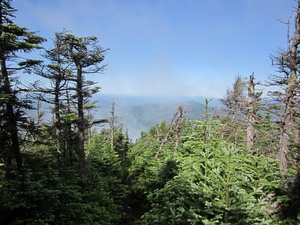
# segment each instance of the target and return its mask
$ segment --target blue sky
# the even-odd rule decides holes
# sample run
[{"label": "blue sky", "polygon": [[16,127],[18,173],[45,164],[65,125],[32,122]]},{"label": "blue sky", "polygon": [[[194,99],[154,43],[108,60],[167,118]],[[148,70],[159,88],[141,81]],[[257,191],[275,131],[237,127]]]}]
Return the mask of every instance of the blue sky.
[{"label": "blue sky", "polygon": [[287,21],[296,5],[296,1],[292,0],[50,0],[13,0],[13,5],[17,10],[15,22],[20,26],[26,27],[49,40],[44,46],[50,47],[54,33],[67,29],[77,36],[98,36],[102,48],[110,48],[105,60],[109,65],[103,74],[93,76],[88,78],[98,81],[103,94],[176,96],[201,96],[219,98],[223,96],[238,74],[246,77],[254,73],[257,81],[265,82],[277,69],[271,66],[270,54],[274,54],[278,49],[286,47],[287,27],[276,19]]}]

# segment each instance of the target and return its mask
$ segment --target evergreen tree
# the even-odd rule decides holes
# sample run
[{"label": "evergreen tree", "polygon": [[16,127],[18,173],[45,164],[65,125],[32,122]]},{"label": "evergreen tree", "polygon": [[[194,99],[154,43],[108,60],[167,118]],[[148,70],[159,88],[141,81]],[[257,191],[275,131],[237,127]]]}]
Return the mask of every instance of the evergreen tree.
[{"label": "evergreen tree", "polygon": [[91,96],[99,91],[100,87],[96,86],[94,81],[86,80],[85,75],[98,73],[103,71],[105,65],[100,65],[104,59],[104,50],[98,45],[98,41],[96,37],[92,37],[78,38],[64,31],[55,34],[54,48],[46,51],[45,57],[50,63],[36,67],[35,73],[50,81],[51,87],[46,88],[39,85],[39,81],[33,84],[33,88],[39,93],[38,98],[51,105],[54,120],[52,136],[56,144],[56,153],[62,177],[64,178],[64,167],[73,161],[73,157],[77,154],[79,160],[83,184],[87,184],[87,178],[85,166],[85,142],[87,138],[87,133],[90,140],[91,136],[91,126],[107,120],[92,120],[91,110],[96,107],[91,100]]},{"label": "evergreen tree", "polygon": [[246,83],[243,78],[239,74],[236,78],[233,84],[232,89],[227,89],[225,96],[219,100],[224,104],[222,105],[226,106],[222,110],[228,113],[224,116],[226,117],[222,116],[224,121],[229,126],[223,127],[224,131],[222,132],[223,137],[229,141],[237,144],[238,143],[244,146],[244,138],[245,136],[243,130],[245,130],[245,124],[243,120],[246,110]]},{"label": "evergreen tree", "polygon": [[[254,75],[251,75],[248,81],[248,85],[241,76],[238,76],[235,81],[232,89],[228,89],[225,96],[220,100],[225,107],[222,111],[228,112],[227,115],[223,116],[223,122],[229,126],[224,127],[223,135],[224,138],[227,137],[229,141],[242,146],[249,151],[253,151],[254,147],[256,133],[255,126],[257,122],[259,117],[257,112],[262,109],[260,101],[261,101],[260,97],[262,94],[262,92],[256,92],[255,87],[258,83],[254,83]],[[243,139],[246,135],[246,140]]]},{"label": "evergreen tree", "polygon": [[102,65],[104,58],[104,54],[107,50],[99,46],[98,41],[96,37],[76,37],[71,34],[64,34],[62,38],[65,49],[62,55],[69,61],[70,68],[72,71],[72,78],[69,79],[75,83],[74,90],[74,95],[72,96],[76,103],[77,118],[76,121],[77,140],[76,147],[77,153],[79,157],[80,169],[81,169],[82,181],[84,185],[87,183],[87,178],[85,162],[85,151],[84,146],[86,129],[90,126],[85,115],[84,110],[88,103],[92,95],[99,91],[99,87],[95,86],[96,83],[85,78],[85,74],[95,74],[103,71],[106,65]]},{"label": "evergreen tree", "polygon": [[[14,16],[13,14],[16,10],[12,8],[10,0],[0,0],[0,63],[1,67],[0,82],[0,120],[1,132],[0,130],[2,148],[1,157],[4,160],[7,170],[12,166],[12,160],[15,160],[18,169],[20,170],[22,166],[21,150],[19,137],[20,123],[25,121],[21,117],[24,109],[28,108],[29,106],[26,101],[20,99],[18,95],[19,91],[15,86],[16,78],[11,76],[18,70],[25,69],[39,62],[35,60],[28,60],[21,62],[18,57],[17,52],[23,52],[28,53],[36,49],[42,48],[38,45],[46,40],[27,29],[28,28],[20,27],[13,23],[12,19]],[[14,65],[17,61],[18,65]]]},{"label": "evergreen tree", "polygon": [[74,145],[73,146],[71,137],[75,134],[72,131],[72,124],[74,121],[75,116],[71,111],[69,92],[74,88],[70,87],[70,79],[72,76],[72,70],[68,69],[70,62],[62,55],[66,50],[66,46],[64,45],[63,38],[66,32],[65,31],[55,34],[55,38],[53,42],[54,48],[50,50],[46,50],[44,57],[48,62],[36,66],[34,72],[38,75],[50,82],[50,86],[47,87],[40,82],[36,82],[31,85],[31,89],[37,94],[36,98],[40,101],[44,102],[52,107],[51,112],[53,116],[53,129],[48,131],[48,135],[50,134],[53,140],[51,144],[55,143],[57,158],[61,176],[64,180],[65,174],[64,176],[65,165],[69,165],[73,160],[73,154],[72,153]]}]

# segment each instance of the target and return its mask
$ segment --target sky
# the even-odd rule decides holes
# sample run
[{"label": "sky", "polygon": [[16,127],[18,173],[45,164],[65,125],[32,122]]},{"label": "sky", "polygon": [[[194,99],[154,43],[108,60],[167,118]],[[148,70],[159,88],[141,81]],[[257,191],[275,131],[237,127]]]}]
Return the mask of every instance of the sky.
[{"label": "sky", "polygon": [[13,0],[12,5],[17,9],[15,23],[20,26],[27,27],[31,31],[37,31],[39,35],[47,38],[48,42],[43,45],[47,48],[51,48],[55,32],[59,32],[65,29],[79,37],[92,36],[97,36],[103,49],[110,49],[106,54],[105,61],[108,65],[102,74],[93,75],[88,79],[99,81],[98,85],[102,87],[101,93],[105,94],[141,96],[201,96],[216,98],[224,96],[226,89],[230,88],[236,76],[240,75],[246,77],[254,73],[256,81],[265,82],[277,69],[271,65],[270,55],[281,49],[287,48],[287,26],[277,20],[288,21],[296,5],[296,0],[50,0]]}]

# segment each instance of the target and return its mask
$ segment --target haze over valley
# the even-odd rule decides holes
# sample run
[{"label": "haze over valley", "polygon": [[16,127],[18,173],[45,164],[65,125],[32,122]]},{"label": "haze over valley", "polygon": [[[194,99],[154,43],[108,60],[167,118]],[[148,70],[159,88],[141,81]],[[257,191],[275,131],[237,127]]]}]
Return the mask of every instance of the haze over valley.
[{"label": "haze over valley", "polygon": [[[185,105],[185,112],[184,116],[193,119],[200,119],[203,117],[204,109],[204,103],[205,99],[209,99],[211,98],[190,96],[182,97],[179,96],[175,97],[149,96],[138,96],[102,95],[101,93],[96,95],[95,99],[97,99],[99,106],[94,113],[96,119],[108,118],[111,116],[112,102],[115,102],[115,114],[118,124],[128,131],[130,138],[134,140],[140,137],[141,131],[147,131],[150,127],[155,125],[164,120],[170,122],[176,112],[177,108],[181,105]],[[212,108],[216,109],[220,104],[218,99],[213,99],[209,104],[211,110]]]}]

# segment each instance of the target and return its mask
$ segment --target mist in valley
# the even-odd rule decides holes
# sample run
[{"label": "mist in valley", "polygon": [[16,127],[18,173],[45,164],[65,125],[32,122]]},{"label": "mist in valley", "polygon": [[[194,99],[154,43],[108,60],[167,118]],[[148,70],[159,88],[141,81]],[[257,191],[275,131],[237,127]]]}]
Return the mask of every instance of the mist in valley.
[{"label": "mist in valley", "polygon": [[[139,138],[142,131],[146,131],[151,127],[159,123],[164,120],[169,124],[180,105],[185,105],[185,112],[184,116],[194,120],[203,118],[205,104],[204,101],[210,98],[200,97],[168,97],[156,96],[152,97],[148,96],[127,96],[105,95],[98,94],[96,98],[99,106],[94,113],[94,117],[97,119],[109,118],[111,116],[112,104],[114,101],[115,105],[115,115],[117,118],[118,126],[122,126],[123,129],[128,131],[129,137],[134,141]],[[209,104],[210,110],[215,109],[217,110],[219,103],[217,99],[213,99]],[[96,129],[108,128],[109,124],[104,124]]]}]

